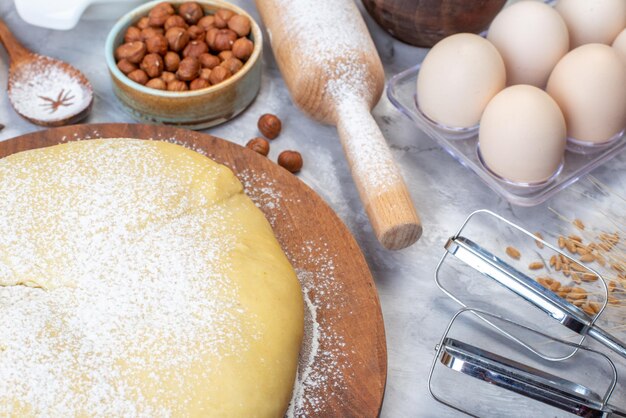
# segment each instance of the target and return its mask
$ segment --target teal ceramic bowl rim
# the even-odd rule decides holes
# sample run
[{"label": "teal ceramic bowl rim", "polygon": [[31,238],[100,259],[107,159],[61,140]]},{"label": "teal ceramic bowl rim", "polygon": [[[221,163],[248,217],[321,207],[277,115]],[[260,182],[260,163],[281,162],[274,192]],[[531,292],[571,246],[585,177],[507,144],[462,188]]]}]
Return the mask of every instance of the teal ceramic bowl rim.
[{"label": "teal ceramic bowl rim", "polygon": [[[217,91],[227,85],[239,81],[253,66],[259,58],[262,50],[263,43],[261,30],[253,18],[244,10],[237,6],[225,1],[215,0],[196,0],[198,3],[207,5],[222,6],[230,9],[249,18],[251,22],[251,33],[254,38],[253,42],[254,46],[253,52],[249,59],[245,62],[243,67],[234,75],[228,79],[220,83],[206,88],[195,90],[179,92],[166,91],[150,88],[130,80],[125,74],[120,71],[116,64],[114,56],[114,51],[117,45],[114,45],[115,39],[122,30],[124,30],[140,17],[146,16],[151,8],[152,8],[163,0],[154,0],[137,7],[121,17],[115,24],[107,36],[105,44],[105,56],[107,65],[109,70],[113,76],[129,87],[143,93],[162,97],[175,98],[177,97],[184,98],[204,95],[210,92]],[[172,0],[172,3],[178,3],[183,1]]]}]

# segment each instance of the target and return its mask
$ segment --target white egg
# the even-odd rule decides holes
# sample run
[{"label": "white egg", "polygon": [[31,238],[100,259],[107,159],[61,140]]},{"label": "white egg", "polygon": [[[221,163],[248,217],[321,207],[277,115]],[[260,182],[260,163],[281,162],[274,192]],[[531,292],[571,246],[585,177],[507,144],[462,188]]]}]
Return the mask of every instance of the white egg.
[{"label": "white egg", "polygon": [[622,59],[626,66],[626,29],[624,29],[616,38],[613,43],[612,46],[614,49]]},{"label": "white egg", "polygon": [[479,121],[484,108],[492,97],[505,87],[506,77],[504,64],[496,48],[489,41],[477,35],[464,33],[450,36],[437,43],[429,52],[422,63],[417,80],[417,99],[419,108],[427,117],[444,126],[465,128],[475,126]]},{"label": "white egg", "polygon": [[626,0],[559,0],[555,7],[556,11],[561,15],[567,25],[570,36],[570,48],[575,48],[581,45],[589,43],[603,43],[609,45],[613,42],[618,33],[626,27]]},{"label": "white egg", "polygon": [[522,84],[528,84],[543,88],[547,82],[550,73],[556,64],[569,50],[569,36],[566,24],[558,13],[551,7],[540,1],[521,1],[503,9],[496,17],[490,26],[487,38],[498,50],[504,61],[506,69],[507,85]]},{"label": "white egg", "polygon": [[479,136],[479,148],[483,162],[495,174],[509,181],[530,184],[544,182],[554,175],[561,165],[565,151],[566,137],[565,120],[556,102],[541,89],[527,85],[516,85],[507,88],[500,92],[489,102],[480,121]]},{"label": "white egg", "polygon": [[626,68],[617,53],[612,47],[602,44],[587,44],[572,50],[559,61],[549,79],[546,90],[556,101],[562,110],[566,120],[569,137],[575,140],[596,143],[602,143],[608,141],[626,127]]}]

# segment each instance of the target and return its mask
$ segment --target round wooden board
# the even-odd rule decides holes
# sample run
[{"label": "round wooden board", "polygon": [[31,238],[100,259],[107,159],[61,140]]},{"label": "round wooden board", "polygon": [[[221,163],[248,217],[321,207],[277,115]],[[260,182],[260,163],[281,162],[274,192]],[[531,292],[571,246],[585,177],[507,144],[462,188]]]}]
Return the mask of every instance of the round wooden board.
[{"label": "round wooden board", "polygon": [[275,234],[302,280],[306,298],[315,308],[314,313],[317,325],[314,330],[307,326],[305,340],[314,333],[319,336],[315,359],[302,387],[308,391],[296,412],[298,416],[343,417],[373,417],[379,415],[385,388],[387,361],[384,327],[378,296],[367,264],[357,244],[347,228],[327,204],[311,189],[293,175],[264,157],[236,144],[209,135],[182,129],[153,125],[129,124],[92,124],[69,126],[35,132],[0,142],[0,158],[21,151],[49,146],[68,141],[95,138],[112,138],[119,137],[162,140],[176,142],[204,153],[216,161],[229,166],[242,181],[248,194],[263,211],[272,224]]}]

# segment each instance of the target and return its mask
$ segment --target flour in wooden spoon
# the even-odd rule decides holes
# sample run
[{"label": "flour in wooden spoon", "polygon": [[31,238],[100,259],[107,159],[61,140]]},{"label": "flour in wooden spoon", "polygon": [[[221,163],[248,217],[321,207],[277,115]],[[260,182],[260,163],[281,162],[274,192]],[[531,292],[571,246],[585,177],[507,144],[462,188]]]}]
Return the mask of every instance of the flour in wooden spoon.
[{"label": "flour in wooden spoon", "polygon": [[81,112],[91,104],[93,94],[90,88],[76,75],[61,66],[58,62],[46,57],[40,57],[39,60],[19,66],[10,79],[10,91],[9,98],[16,111],[27,118],[45,122],[61,121]]},{"label": "flour in wooden spoon", "polygon": [[[238,307],[231,306],[237,299],[237,287],[224,273],[229,267],[221,257],[235,247],[233,236],[222,221],[227,214],[213,206],[191,201],[186,191],[195,172],[182,165],[175,176],[164,176],[162,158],[146,141],[120,140],[98,144],[83,158],[90,164],[80,164],[72,153],[59,154],[56,158],[41,158],[37,166],[9,158],[0,160],[0,352],[0,416],[15,415],[15,402],[32,406],[32,414],[43,417],[88,415],[95,416],[169,416],[179,414],[177,407],[190,401],[192,395],[158,406],[143,397],[144,388],[159,389],[163,378],[185,395],[188,384],[182,377],[199,356],[208,354],[221,358],[246,350],[240,329],[245,313]],[[152,372],[140,378],[122,364],[129,364]],[[80,382],[87,382],[80,391],[75,389]],[[46,261],[49,268],[39,268]]]}]

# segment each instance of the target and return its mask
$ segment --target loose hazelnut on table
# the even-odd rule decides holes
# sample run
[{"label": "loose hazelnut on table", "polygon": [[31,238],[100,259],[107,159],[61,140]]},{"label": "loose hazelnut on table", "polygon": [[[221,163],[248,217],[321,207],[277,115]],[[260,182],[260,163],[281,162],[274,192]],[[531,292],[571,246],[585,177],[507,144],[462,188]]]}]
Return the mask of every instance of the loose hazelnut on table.
[{"label": "loose hazelnut on table", "polygon": [[243,64],[239,59],[235,58],[229,58],[221,63],[220,66],[221,66],[228,69],[232,74],[234,74],[240,70],[243,66]]},{"label": "loose hazelnut on table", "polygon": [[219,65],[221,61],[217,56],[207,53],[203,54],[201,54],[198,58],[200,62],[202,67],[205,68],[211,69]]},{"label": "loose hazelnut on table", "polygon": [[203,41],[190,41],[183,51],[183,57],[193,57],[197,58],[201,55],[208,52],[208,48],[207,44]]},{"label": "loose hazelnut on table", "polygon": [[250,32],[251,28],[251,24],[249,19],[245,16],[241,15],[233,15],[228,21],[228,28],[234,31],[239,37],[243,37],[247,36]]},{"label": "loose hazelnut on table", "polygon": [[163,79],[166,83],[170,83],[172,81],[177,80],[176,76],[173,72],[165,71],[161,74],[161,79]]},{"label": "loose hazelnut on table", "polygon": [[148,81],[149,78],[146,73],[142,70],[138,69],[133,71],[127,75],[129,79],[140,84],[145,85]]},{"label": "loose hazelnut on table", "polygon": [[136,41],[134,42],[126,43],[119,46],[115,51],[115,56],[117,60],[121,60],[125,59],[134,64],[140,63],[146,53],[146,44],[140,41]]},{"label": "loose hazelnut on table", "polygon": [[214,21],[215,27],[222,29],[227,27],[228,22],[235,14],[236,13],[228,9],[220,9],[218,10],[217,10],[214,16],[215,16],[215,20]]},{"label": "loose hazelnut on table", "polygon": [[126,75],[135,70],[138,69],[137,65],[132,63],[126,59],[121,59],[117,64],[118,68]]},{"label": "loose hazelnut on table", "polygon": [[168,49],[168,43],[164,35],[155,35],[145,40],[147,51],[150,53],[154,53],[162,55],[165,55]]},{"label": "loose hazelnut on table", "polygon": [[186,2],[181,4],[179,8],[179,13],[184,19],[188,24],[192,25],[197,23],[204,15],[204,11],[198,3],[194,2]]},{"label": "loose hazelnut on table", "polygon": [[163,79],[159,78],[153,78],[146,83],[146,87],[148,87],[160,90],[166,90],[167,88],[167,84]]},{"label": "loose hazelnut on table", "polygon": [[203,29],[206,32],[210,29],[215,27],[214,22],[215,19],[213,15],[208,15],[203,17],[198,21],[197,25]]},{"label": "loose hazelnut on table", "polygon": [[191,25],[187,30],[188,33],[191,40],[205,41],[204,40],[206,33],[204,29],[198,26],[194,25]]},{"label": "loose hazelnut on table", "polygon": [[185,81],[190,81],[199,76],[200,69],[200,64],[197,58],[193,57],[187,57],[182,60],[176,73],[177,79]]},{"label": "loose hazelnut on table", "polygon": [[137,41],[141,41],[142,39],[141,35],[141,31],[138,27],[132,26],[126,30],[124,38],[124,42],[127,43]]},{"label": "loose hazelnut on table", "polygon": [[280,119],[276,115],[270,114],[263,114],[259,119],[257,125],[259,130],[266,138],[270,139],[274,139],[280,134],[282,127],[282,123]]},{"label": "loose hazelnut on table", "polygon": [[172,72],[176,72],[178,69],[180,62],[180,56],[175,52],[169,51],[165,54],[164,59],[164,67],[166,71]]},{"label": "loose hazelnut on table", "polygon": [[270,149],[270,145],[268,141],[259,137],[257,137],[250,140],[246,145],[246,147],[264,156],[268,156]]},{"label": "loose hazelnut on table", "polygon": [[188,89],[187,83],[183,81],[177,80],[173,80],[167,84],[167,90],[170,91],[187,91]]},{"label": "loose hazelnut on table", "polygon": [[220,29],[216,34],[214,43],[213,48],[217,51],[221,51],[230,50],[237,39],[237,34],[233,31],[229,29]]},{"label": "loose hazelnut on table", "polygon": [[142,30],[148,27],[149,27],[149,19],[147,16],[145,17],[140,18],[136,25],[140,30]]},{"label": "loose hazelnut on table", "polygon": [[252,41],[246,38],[240,38],[235,41],[232,47],[232,52],[233,56],[241,60],[247,60],[251,55],[253,51],[254,47]]},{"label": "loose hazelnut on table", "polygon": [[232,73],[227,69],[223,67],[219,66],[211,70],[211,75],[210,73],[209,80],[212,85],[213,85],[217,84],[231,77]]},{"label": "loose hazelnut on table", "polygon": [[197,78],[192,81],[191,81],[189,86],[190,90],[197,90],[205,88],[210,87],[210,82],[202,78]]},{"label": "loose hazelnut on table", "polygon": [[165,35],[167,41],[170,49],[177,52],[183,50],[186,46],[189,41],[189,35],[185,29],[178,27],[173,27],[168,30]]},{"label": "loose hazelnut on table", "polygon": [[200,71],[199,78],[201,78],[208,81],[210,80],[210,75],[212,71],[211,69],[207,68],[202,68]]},{"label": "loose hazelnut on table", "polygon": [[148,22],[149,26],[156,27],[163,26],[168,17],[176,13],[171,3],[163,2],[158,4],[152,9],[150,11],[148,15]]},{"label": "loose hazelnut on table", "polygon": [[162,74],[164,65],[162,57],[159,54],[153,53],[146,55],[140,64],[140,68],[145,71],[150,78],[154,78],[158,77]]},{"label": "loose hazelnut on table", "polygon": [[303,165],[303,161],[302,157],[300,153],[296,151],[287,150],[279,154],[277,162],[281,166],[293,173],[299,172]]},{"label": "loose hazelnut on table", "polygon": [[221,62],[222,62],[234,57],[234,56],[231,50],[227,50],[219,53],[218,56]]}]

